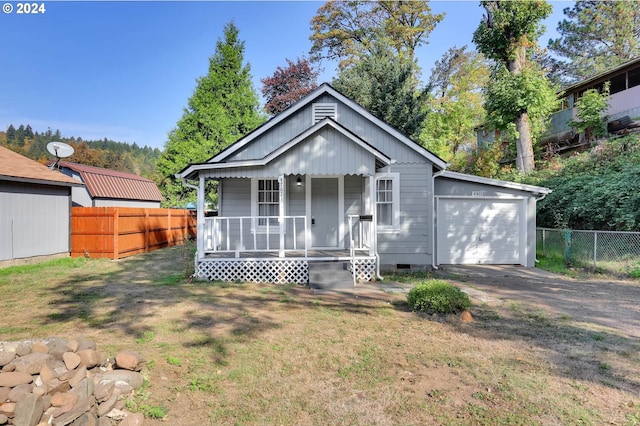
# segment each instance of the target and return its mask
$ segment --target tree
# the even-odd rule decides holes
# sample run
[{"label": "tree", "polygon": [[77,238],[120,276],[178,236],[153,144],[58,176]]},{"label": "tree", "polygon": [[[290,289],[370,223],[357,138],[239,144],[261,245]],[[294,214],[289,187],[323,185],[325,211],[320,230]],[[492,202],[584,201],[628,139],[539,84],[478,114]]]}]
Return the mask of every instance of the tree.
[{"label": "tree", "polygon": [[572,8],[567,7],[562,11],[567,18],[558,24],[557,28],[560,38],[549,40],[549,49],[562,59],[551,59],[557,67],[557,72],[562,80],[566,82],[574,82],[604,72],[640,55],[640,2],[634,1],[577,1]]},{"label": "tree", "polygon": [[487,85],[485,106],[488,126],[505,131],[508,138],[515,141],[517,154],[516,165],[519,171],[526,174],[535,169],[533,153],[533,145],[536,134],[540,134],[544,129],[543,123],[555,106],[556,90],[544,76],[541,67],[530,59],[537,48],[536,41],[544,29],[539,22],[551,13],[552,7],[544,0],[536,0],[526,2],[482,1],[481,5],[486,9],[486,15],[474,33],[473,40],[484,55],[495,62],[490,85]]},{"label": "tree", "polygon": [[196,88],[175,128],[169,132],[165,147],[157,166],[159,174],[162,178],[158,184],[165,198],[165,204],[170,206],[179,205],[195,199],[195,193],[178,182],[173,175],[191,163],[204,162],[253,129],[263,122],[266,117],[260,112],[258,96],[252,85],[249,64],[243,65],[244,51],[244,42],[238,38],[238,29],[230,22],[224,29],[224,40],[218,40],[215,53],[209,60],[208,74],[198,79]]},{"label": "tree", "polygon": [[410,138],[417,138],[426,115],[426,101],[428,94],[426,90],[418,90],[413,77],[415,64],[398,57],[384,39],[379,39],[375,43],[371,54],[353,66],[341,71],[336,79],[332,83],[336,89],[357,102],[372,113]]},{"label": "tree", "polygon": [[607,135],[607,126],[608,118],[605,114],[609,107],[609,81],[603,87],[603,92],[599,93],[597,89],[592,89],[586,90],[580,98],[576,102],[575,106],[577,110],[576,116],[579,120],[571,120],[568,125],[579,132],[584,132],[586,141],[591,141],[596,137]]},{"label": "tree", "polygon": [[485,59],[481,54],[473,51],[466,51],[467,47],[458,48],[454,46],[447,51],[440,60],[435,63],[430,79],[431,97],[429,101],[429,111],[420,136],[420,140],[423,146],[435,153],[448,162],[452,162],[463,147],[474,147],[476,138],[475,128],[484,121],[484,114],[482,90],[489,78],[489,69]]},{"label": "tree", "polygon": [[340,68],[346,68],[372,53],[375,40],[385,36],[398,55],[415,63],[414,51],[417,47],[427,43],[428,36],[439,22],[444,18],[444,14],[432,14],[428,0],[400,1],[365,1],[351,0],[349,1],[329,1],[320,7],[311,21],[311,35],[312,47],[310,52],[312,61],[327,59],[340,61]]},{"label": "tree", "polygon": [[301,59],[299,57],[295,63],[288,59],[286,59],[288,66],[285,68],[278,66],[273,76],[261,79],[263,86],[262,93],[266,100],[265,109],[270,114],[276,114],[281,112],[316,88],[319,71],[313,70],[308,59],[305,58]]},{"label": "tree", "polygon": [[7,129],[6,135],[7,139],[7,142],[10,143],[14,142],[14,141],[16,137],[16,130],[12,123],[10,124]]}]

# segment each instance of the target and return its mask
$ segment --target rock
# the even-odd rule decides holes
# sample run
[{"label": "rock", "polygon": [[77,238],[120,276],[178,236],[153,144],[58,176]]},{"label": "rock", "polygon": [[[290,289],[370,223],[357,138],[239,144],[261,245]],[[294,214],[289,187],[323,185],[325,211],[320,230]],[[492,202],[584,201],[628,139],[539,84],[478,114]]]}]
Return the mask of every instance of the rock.
[{"label": "rock", "polygon": [[119,397],[120,397],[121,393],[119,390],[113,392],[110,398],[103,402],[98,405],[98,410],[97,412],[99,416],[104,416],[114,408]]},{"label": "rock", "polygon": [[98,426],[114,426],[115,424],[111,419],[105,416],[98,418]]},{"label": "rock", "polygon": [[82,360],[80,356],[77,354],[73,352],[65,352],[62,356],[62,358],[66,368],[69,370],[73,370],[74,369],[79,365]]},{"label": "rock", "polygon": [[70,404],[72,406],[78,402],[78,395],[70,392],[60,392],[52,395],[50,402],[51,406],[59,407]]},{"label": "rock", "polygon": [[7,387],[0,387],[0,404],[6,401],[8,397],[8,395],[11,390],[11,388]]},{"label": "rock", "polygon": [[77,386],[81,381],[87,377],[87,371],[86,367],[83,366],[78,369],[74,371],[70,372],[72,373],[69,380],[69,383],[72,388]]},{"label": "rock", "polygon": [[27,395],[31,394],[33,389],[33,384],[22,384],[12,388],[7,398],[11,402],[18,402],[24,398]]},{"label": "rock", "polygon": [[141,413],[131,413],[126,416],[119,424],[119,426],[142,426],[144,422],[144,415]]},{"label": "rock", "polygon": [[79,342],[76,340],[72,340],[67,343],[67,347],[68,351],[75,352],[79,349]]},{"label": "rock", "polygon": [[91,349],[94,350],[97,348],[96,343],[92,341],[83,337],[80,337],[77,339],[78,345],[76,352],[87,349]]},{"label": "rock", "polygon": [[473,322],[474,320],[471,314],[468,310],[464,310],[461,315],[461,321],[464,322]]},{"label": "rock", "polygon": [[2,367],[2,372],[11,372],[15,371],[15,364],[11,363],[8,364]]},{"label": "rock", "polygon": [[0,387],[13,387],[17,386],[21,384],[31,383],[33,381],[33,377],[29,374],[24,372],[2,372],[0,375]]},{"label": "rock", "polygon": [[17,356],[22,357],[27,355],[31,353],[31,345],[27,343],[23,342],[19,342],[17,346],[15,352]]},{"label": "rock", "polygon": [[77,385],[72,388],[70,392],[72,392],[78,395],[80,399],[86,399],[93,396],[93,390],[94,384],[93,380],[87,378],[83,378]]},{"label": "rock", "polygon": [[44,365],[40,371],[40,378],[43,384],[55,378],[57,378],[57,374],[47,365]]},{"label": "rock", "polygon": [[94,396],[98,402],[102,402],[110,398],[113,393],[115,386],[115,381],[104,381],[102,382],[95,383],[94,390]]},{"label": "rock", "polygon": [[67,392],[70,388],[69,382],[67,380],[53,379],[44,384],[47,386],[48,392],[48,393],[52,395],[59,392]]},{"label": "rock", "polygon": [[97,426],[98,424],[98,419],[94,413],[92,412],[89,412],[85,413],[77,419],[70,423],[69,426]]},{"label": "rock", "polygon": [[95,349],[89,349],[78,350],[77,354],[81,359],[80,363],[88,369],[95,367],[99,362]]},{"label": "rock", "polygon": [[69,424],[79,418],[85,413],[91,410],[91,409],[95,404],[95,399],[92,395],[90,398],[79,400],[72,410],[66,413],[54,418],[52,424],[55,426],[64,426]]},{"label": "rock", "polygon": [[114,381],[117,387],[119,382],[127,384],[133,388],[138,389],[142,386],[144,378],[140,373],[132,371],[126,370],[114,370],[112,371],[108,371],[101,373],[100,378],[100,382],[107,381]]},{"label": "rock", "polygon": [[11,362],[15,357],[15,353],[13,352],[4,351],[0,351],[0,367],[3,367]]},{"label": "rock", "polygon": [[41,396],[30,394],[19,402],[17,404],[15,410],[15,416],[13,421],[15,425],[33,426],[37,425],[44,411],[43,402]]},{"label": "rock", "polygon": [[33,343],[31,348],[31,352],[48,353],[48,348],[45,344],[45,343],[39,341]]},{"label": "rock", "polygon": [[142,356],[135,352],[129,351],[122,351],[117,354],[115,358],[117,367],[128,370],[135,371],[140,371],[145,363],[145,360]]},{"label": "rock", "polygon": [[15,416],[16,403],[6,402],[2,404],[0,404],[0,414],[5,415],[11,418]]},{"label": "rock", "polygon": [[0,425],[3,425],[8,423],[8,417],[6,415],[2,414],[0,414]]},{"label": "rock", "polygon": [[15,358],[12,362],[16,367],[16,371],[25,372],[32,375],[38,374],[42,368],[52,357],[48,354],[35,352],[27,355]]}]

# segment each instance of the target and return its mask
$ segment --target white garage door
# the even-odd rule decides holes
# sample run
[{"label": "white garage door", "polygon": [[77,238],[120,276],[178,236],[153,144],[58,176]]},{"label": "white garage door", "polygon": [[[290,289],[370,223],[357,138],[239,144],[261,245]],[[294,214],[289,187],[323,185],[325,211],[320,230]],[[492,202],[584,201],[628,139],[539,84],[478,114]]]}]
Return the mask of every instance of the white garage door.
[{"label": "white garage door", "polygon": [[520,199],[472,198],[441,198],[437,201],[437,263],[442,264],[524,264],[525,221],[524,200]]}]

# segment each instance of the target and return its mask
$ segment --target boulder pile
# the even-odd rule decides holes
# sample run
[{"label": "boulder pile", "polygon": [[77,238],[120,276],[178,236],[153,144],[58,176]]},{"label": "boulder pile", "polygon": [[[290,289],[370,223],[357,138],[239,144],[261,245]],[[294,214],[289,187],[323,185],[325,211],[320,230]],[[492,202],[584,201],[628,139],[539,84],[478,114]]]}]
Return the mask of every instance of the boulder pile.
[{"label": "boulder pile", "polygon": [[98,349],[93,341],[80,337],[73,340],[57,338],[16,342],[0,342],[0,425],[33,426],[47,425],[60,426],[70,425],[75,426],[123,426],[142,425],[145,417],[140,413],[132,413],[126,410],[126,402],[143,384],[143,377],[140,372],[145,362],[144,358],[135,352],[123,351],[111,359]]}]

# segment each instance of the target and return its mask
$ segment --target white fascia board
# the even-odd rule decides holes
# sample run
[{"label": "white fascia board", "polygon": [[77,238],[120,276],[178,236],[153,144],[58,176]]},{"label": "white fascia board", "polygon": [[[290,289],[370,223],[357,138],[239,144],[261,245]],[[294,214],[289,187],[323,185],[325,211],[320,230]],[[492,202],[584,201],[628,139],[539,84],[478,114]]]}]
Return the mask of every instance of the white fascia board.
[{"label": "white fascia board", "polygon": [[489,185],[524,191],[539,194],[548,194],[552,192],[552,190],[548,188],[500,180],[488,178],[472,175],[449,171],[448,170],[438,177],[447,178]]}]

